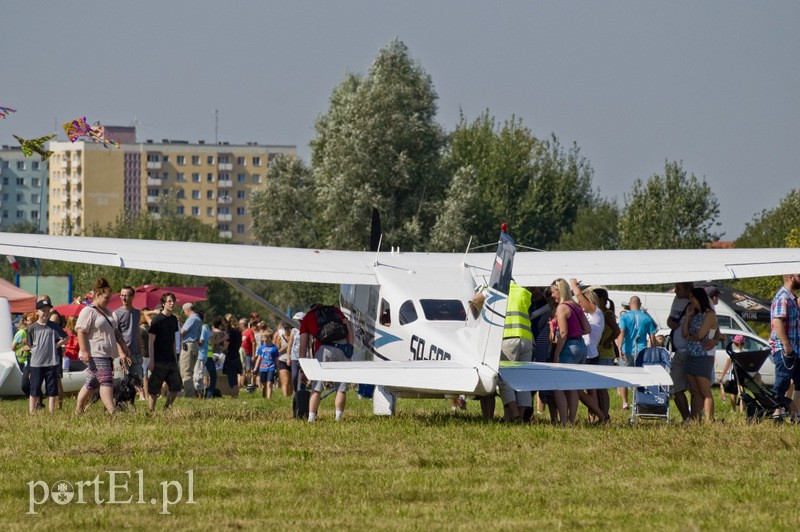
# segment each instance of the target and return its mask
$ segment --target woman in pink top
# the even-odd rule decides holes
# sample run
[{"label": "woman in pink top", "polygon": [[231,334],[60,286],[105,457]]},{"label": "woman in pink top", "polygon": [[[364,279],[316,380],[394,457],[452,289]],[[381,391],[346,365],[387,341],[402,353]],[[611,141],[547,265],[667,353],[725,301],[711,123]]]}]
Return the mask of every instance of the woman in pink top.
[{"label": "woman in pink top", "polygon": [[[590,333],[590,326],[580,306],[572,301],[572,295],[571,290],[566,280],[560,278],[552,282],[550,289],[550,293],[557,305],[555,316],[557,328],[557,334],[555,338],[554,363],[577,364],[586,364],[587,349],[582,336]],[[575,422],[578,404],[578,390],[569,390],[567,391],[556,391],[554,394],[562,425]]]}]

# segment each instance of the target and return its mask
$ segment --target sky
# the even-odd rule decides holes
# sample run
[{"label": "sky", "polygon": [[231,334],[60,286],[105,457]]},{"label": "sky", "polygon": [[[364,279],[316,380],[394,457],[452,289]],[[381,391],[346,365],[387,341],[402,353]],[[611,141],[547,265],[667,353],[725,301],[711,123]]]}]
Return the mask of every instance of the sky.
[{"label": "sky", "polygon": [[7,2],[0,32],[0,105],[19,110],[0,123],[1,144],[14,144],[13,133],[27,138],[48,134],[62,123],[81,116],[108,125],[138,125],[138,139],[215,140],[215,110],[219,111],[218,141],[297,146],[300,156],[308,162],[315,118],[327,111],[332,90],[350,73],[365,73],[380,49],[396,37],[406,44],[413,59],[430,75],[439,98],[437,120],[446,130],[453,130],[461,113],[470,121],[486,110],[500,122],[516,116],[541,139],[555,133],[563,147],[575,142],[594,169],[594,183],[601,195],[623,202],[636,179],[663,173],[665,161],[683,161],[684,169],[709,183],[720,201],[722,239],[735,240],[755,214],[774,207],[800,182],[796,159],[800,121],[800,3],[792,1],[749,2],[737,1],[630,1],[582,2],[413,0],[390,2],[359,0],[316,1],[162,0],[119,2],[45,0]]}]

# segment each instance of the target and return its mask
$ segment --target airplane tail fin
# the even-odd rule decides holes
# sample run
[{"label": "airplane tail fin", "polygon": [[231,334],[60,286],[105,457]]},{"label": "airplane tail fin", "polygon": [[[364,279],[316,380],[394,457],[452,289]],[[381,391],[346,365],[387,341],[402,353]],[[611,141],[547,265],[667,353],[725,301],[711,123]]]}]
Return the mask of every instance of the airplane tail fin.
[{"label": "airplane tail fin", "polygon": [[512,275],[513,261],[516,248],[514,240],[507,234],[505,224],[503,224],[497,250],[483,304],[474,338],[474,348],[479,360],[486,366],[495,372],[499,369],[500,351],[503,336],[510,284]]}]

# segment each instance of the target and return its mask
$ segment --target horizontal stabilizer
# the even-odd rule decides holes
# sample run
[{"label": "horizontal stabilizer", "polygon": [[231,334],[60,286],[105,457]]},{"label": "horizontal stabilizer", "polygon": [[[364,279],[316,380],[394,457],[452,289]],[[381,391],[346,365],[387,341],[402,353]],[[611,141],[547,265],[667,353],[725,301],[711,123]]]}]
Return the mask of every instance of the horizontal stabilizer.
[{"label": "horizontal stabilizer", "polygon": [[413,390],[428,390],[439,393],[474,393],[479,383],[477,368],[446,361],[379,361],[329,362],[321,363],[315,359],[301,359],[300,364],[307,378],[329,382],[341,382],[371,384],[394,388],[403,388]]},{"label": "horizontal stabilizer", "polygon": [[500,375],[512,388],[518,391],[598,389],[659,385],[672,386],[672,380],[667,370],[660,366],[631,367],[538,363],[501,362]]}]

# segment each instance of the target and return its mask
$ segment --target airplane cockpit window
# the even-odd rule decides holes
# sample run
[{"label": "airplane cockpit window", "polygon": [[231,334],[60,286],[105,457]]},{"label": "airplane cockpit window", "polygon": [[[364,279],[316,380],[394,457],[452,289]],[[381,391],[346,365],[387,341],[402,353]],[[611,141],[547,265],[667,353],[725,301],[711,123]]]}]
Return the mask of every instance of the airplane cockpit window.
[{"label": "airplane cockpit window", "polygon": [[426,319],[430,321],[462,321],[466,320],[466,311],[461,301],[456,299],[441,300],[435,299],[421,299],[420,302]]},{"label": "airplane cockpit window", "polygon": [[399,311],[399,324],[404,325],[416,321],[418,318],[417,312],[412,301],[408,300],[402,304]]},{"label": "airplane cockpit window", "polygon": [[381,299],[381,304],[380,309],[381,307],[379,318],[379,323],[384,326],[391,327],[391,322],[390,305],[385,299]]}]

